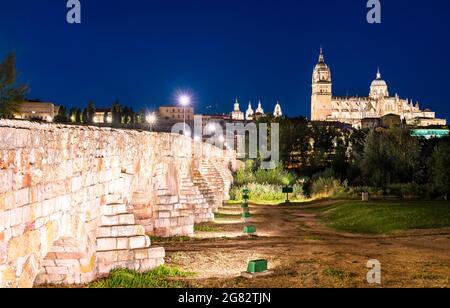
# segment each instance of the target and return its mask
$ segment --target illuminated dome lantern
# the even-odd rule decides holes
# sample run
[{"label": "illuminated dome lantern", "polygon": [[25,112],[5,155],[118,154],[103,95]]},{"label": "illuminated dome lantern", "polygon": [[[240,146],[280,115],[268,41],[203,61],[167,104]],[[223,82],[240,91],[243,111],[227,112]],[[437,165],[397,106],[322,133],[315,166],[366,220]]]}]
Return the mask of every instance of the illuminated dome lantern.
[{"label": "illuminated dome lantern", "polygon": [[380,70],[378,70],[376,79],[372,82],[370,89],[370,98],[375,99],[380,99],[389,97],[388,87],[386,82],[381,78],[381,75]]},{"label": "illuminated dome lantern", "polygon": [[325,82],[330,82],[331,84],[331,71],[327,64],[325,62],[324,56],[322,48],[320,50],[319,60],[315,67],[314,71],[313,72],[313,85],[314,83]]},{"label": "illuminated dome lantern", "polygon": [[244,120],[244,113],[240,111],[240,105],[237,98],[234,104],[234,110],[231,114],[232,121],[233,120]]}]

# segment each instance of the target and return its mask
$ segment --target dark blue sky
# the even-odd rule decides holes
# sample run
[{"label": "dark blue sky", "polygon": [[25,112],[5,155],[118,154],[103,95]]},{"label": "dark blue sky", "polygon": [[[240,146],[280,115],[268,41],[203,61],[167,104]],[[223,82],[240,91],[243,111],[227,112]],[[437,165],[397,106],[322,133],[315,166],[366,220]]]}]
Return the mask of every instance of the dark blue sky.
[{"label": "dark blue sky", "polygon": [[0,0],[0,57],[13,50],[17,51],[20,80],[31,85],[30,98],[39,98],[70,106],[83,106],[91,99],[99,106],[108,106],[117,99],[137,109],[144,107],[152,108],[174,102],[176,91],[187,90],[195,94],[195,107],[203,113],[208,105],[217,106],[213,112],[228,112],[232,110],[234,97],[238,97],[245,107],[249,100],[256,102],[260,97],[266,110],[272,111],[276,101],[280,100],[285,112],[292,116],[301,114],[309,116],[312,70],[317,60],[320,44],[324,49],[327,63],[332,67],[334,94],[366,96],[379,65],[392,94],[398,93],[404,98],[412,98],[435,110],[440,117],[450,118],[450,59],[449,55],[450,0],[419,1],[395,0],[382,0],[382,25],[369,25],[366,21],[366,0],[331,1],[265,0],[130,0],[124,1],[82,0],[82,25],[70,25],[66,23],[66,0]]}]

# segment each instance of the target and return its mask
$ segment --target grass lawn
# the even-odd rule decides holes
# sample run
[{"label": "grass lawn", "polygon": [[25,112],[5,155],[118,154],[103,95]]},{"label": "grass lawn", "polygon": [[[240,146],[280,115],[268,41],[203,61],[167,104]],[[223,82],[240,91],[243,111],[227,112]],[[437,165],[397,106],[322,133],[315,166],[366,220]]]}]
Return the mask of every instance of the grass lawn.
[{"label": "grass lawn", "polygon": [[94,282],[89,285],[90,288],[182,288],[187,286],[182,282],[174,280],[177,278],[193,276],[195,274],[181,271],[175,268],[165,266],[161,266],[151,271],[144,273],[139,273],[135,271],[124,269],[113,270],[108,278],[99,280]]},{"label": "grass lawn", "polygon": [[426,229],[450,227],[450,202],[440,201],[416,201],[412,202],[406,201],[374,201],[370,202],[352,201],[343,201],[335,204],[318,210],[324,222],[329,226],[338,230],[356,233],[379,234],[416,229]]},{"label": "grass lawn", "polygon": [[[260,200],[249,200],[249,204],[257,206],[262,205],[262,206],[267,205],[278,205],[285,204],[286,200],[286,198],[278,200],[266,200],[268,201]],[[294,199],[290,199],[291,204],[301,204],[310,202],[313,199],[299,199],[301,200]],[[241,200],[230,200],[225,202],[226,204],[231,205],[241,205],[243,201]]]}]

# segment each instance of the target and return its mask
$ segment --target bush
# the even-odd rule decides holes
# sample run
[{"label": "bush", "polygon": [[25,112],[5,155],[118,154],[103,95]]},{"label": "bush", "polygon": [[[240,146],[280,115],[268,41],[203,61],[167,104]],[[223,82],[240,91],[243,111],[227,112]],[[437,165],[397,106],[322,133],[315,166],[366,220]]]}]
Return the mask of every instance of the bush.
[{"label": "bush", "polygon": [[408,183],[406,184],[390,184],[386,189],[386,194],[389,195],[401,197],[406,198],[410,198],[424,195],[424,193],[423,189],[420,185],[413,183]]},{"label": "bush", "polygon": [[312,182],[311,192],[314,197],[323,198],[345,198],[353,195],[353,191],[348,188],[347,180],[341,183],[338,179],[327,177],[325,178],[319,178]]},{"label": "bush", "polygon": [[[231,189],[230,196],[232,200],[237,201],[242,201],[243,188],[248,188],[250,192],[250,200],[254,202],[280,202],[285,201],[287,195],[282,193],[282,185],[260,184],[256,183],[252,183],[245,186],[236,186]],[[302,186],[298,184],[293,185],[294,193],[289,195],[291,200],[300,200],[304,198]]]},{"label": "bush", "polygon": [[259,169],[255,170],[255,165],[253,161],[247,160],[245,164],[245,170],[238,170],[238,171],[235,177],[235,184],[238,186],[244,186],[253,183],[275,185],[289,185],[294,183],[295,179],[293,175],[289,173],[284,170],[281,164],[277,167],[278,168],[265,170],[266,169]]}]

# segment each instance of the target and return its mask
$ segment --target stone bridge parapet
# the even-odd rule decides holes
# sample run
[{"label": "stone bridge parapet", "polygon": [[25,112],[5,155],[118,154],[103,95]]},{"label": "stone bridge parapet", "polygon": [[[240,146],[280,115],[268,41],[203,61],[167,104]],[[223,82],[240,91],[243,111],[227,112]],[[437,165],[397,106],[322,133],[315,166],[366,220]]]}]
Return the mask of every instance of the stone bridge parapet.
[{"label": "stone bridge parapet", "polygon": [[215,211],[228,196],[233,179],[232,173],[237,163],[235,152],[220,149],[207,143],[196,142],[189,138],[179,135],[93,127],[34,123],[18,121],[0,120],[0,287],[30,287],[36,284],[73,284],[86,283],[103,276],[116,266],[145,271],[164,263],[164,248],[151,246],[149,236],[193,235],[195,223],[213,220]]}]

